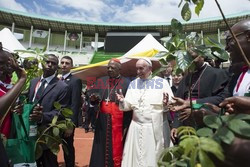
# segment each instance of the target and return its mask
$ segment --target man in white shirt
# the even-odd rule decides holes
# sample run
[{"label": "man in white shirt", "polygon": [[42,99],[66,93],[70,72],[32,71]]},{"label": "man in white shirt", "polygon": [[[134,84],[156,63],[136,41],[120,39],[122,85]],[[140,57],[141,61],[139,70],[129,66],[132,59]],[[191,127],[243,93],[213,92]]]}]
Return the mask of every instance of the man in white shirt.
[{"label": "man in white shirt", "polygon": [[168,121],[163,119],[164,106],[167,105],[168,101],[173,94],[169,85],[166,80],[157,76],[152,77],[152,62],[147,58],[142,58],[137,61],[136,66],[138,78],[137,78],[130,83],[125,99],[122,94],[117,93],[117,97],[120,102],[120,110],[126,111],[133,110],[133,116],[128,132],[123,153],[122,166],[124,167],[153,166],[151,167],[157,166],[157,163],[159,156],[165,147],[168,147],[170,143],[170,138]]}]

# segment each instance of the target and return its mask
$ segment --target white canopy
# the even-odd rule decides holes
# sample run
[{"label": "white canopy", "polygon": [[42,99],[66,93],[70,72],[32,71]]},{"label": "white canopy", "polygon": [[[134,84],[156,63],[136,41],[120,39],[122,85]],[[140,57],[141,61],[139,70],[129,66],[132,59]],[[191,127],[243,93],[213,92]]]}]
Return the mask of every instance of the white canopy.
[{"label": "white canopy", "polygon": [[[122,64],[122,69],[121,73],[123,76],[130,77],[135,77],[136,75],[136,71],[135,64],[137,60],[135,59],[142,57],[147,57],[151,59],[152,60],[157,60],[153,58],[159,51],[167,51],[167,49],[160,44],[151,34],[148,34],[137,44],[125,54],[119,58]],[[106,67],[109,61],[110,60],[108,60],[94,64],[92,64],[85,66],[79,67],[73,70],[73,74],[79,78],[83,80],[85,80],[89,77],[94,77],[99,78],[99,77],[107,75],[107,72]],[[153,70],[154,70],[160,67],[160,65],[158,61],[153,61]]]},{"label": "white canopy", "polygon": [[158,42],[151,34],[147,34],[141,41],[132,48],[125,54],[124,53],[123,57],[129,57],[136,54],[147,51],[153,49],[159,51],[167,51],[167,49]]},{"label": "white canopy", "polygon": [[27,50],[24,47],[16,38],[8,28],[5,28],[0,31],[0,42],[2,42],[3,47],[7,49],[9,51],[14,52],[14,50]]}]

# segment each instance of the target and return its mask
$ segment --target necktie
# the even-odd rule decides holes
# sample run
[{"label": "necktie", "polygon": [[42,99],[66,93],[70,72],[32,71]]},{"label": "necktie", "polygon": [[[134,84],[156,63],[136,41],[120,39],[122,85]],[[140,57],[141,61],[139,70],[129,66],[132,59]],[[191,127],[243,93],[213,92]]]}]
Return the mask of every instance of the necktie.
[{"label": "necktie", "polygon": [[41,82],[41,85],[38,89],[36,94],[35,101],[36,102],[40,99],[43,93],[45,86],[46,81],[44,78]]},{"label": "necktie", "polygon": [[247,66],[243,66],[241,69],[242,72],[247,72],[249,69],[249,67]]},{"label": "necktie", "polygon": [[249,69],[249,67],[247,66],[243,66],[241,69],[242,72],[237,83],[236,88],[236,92],[238,92],[240,86],[243,79],[245,75]]},{"label": "necktie", "polygon": [[167,77],[167,80],[170,86],[170,79],[171,78]]}]

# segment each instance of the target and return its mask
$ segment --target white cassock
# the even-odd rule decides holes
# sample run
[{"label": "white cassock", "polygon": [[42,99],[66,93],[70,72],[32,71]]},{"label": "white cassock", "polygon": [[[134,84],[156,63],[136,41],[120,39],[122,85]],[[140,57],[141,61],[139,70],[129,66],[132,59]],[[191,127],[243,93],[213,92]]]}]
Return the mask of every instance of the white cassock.
[{"label": "white cassock", "polygon": [[153,167],[157,166],[158,159],[164,148],[169,146],[170,142],[170,129],[168,123],[167,118],[164,119],[163,112],[164,111],[163,104],[163,93],[168,93],[170,99],[173,95],[170,87],[166,79],[164,79],[156,76],[151,79],[144,80],[138,79],[133,80],[130,84],[125,97],[124,101],[119,105],[121,110],[126,111],[133,110],[133,117],[127,135],[123,152],[122,163],[122,167]]}]

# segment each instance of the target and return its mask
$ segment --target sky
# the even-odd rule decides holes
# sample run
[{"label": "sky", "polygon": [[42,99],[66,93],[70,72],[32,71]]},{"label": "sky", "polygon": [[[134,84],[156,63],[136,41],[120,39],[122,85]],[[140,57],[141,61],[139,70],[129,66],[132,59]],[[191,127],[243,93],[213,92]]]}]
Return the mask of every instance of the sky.
[{"label": "sky", "polygon": [[[183,21],[181,18],[181,8],[178,8],[178,5],[181,0],[0,0],[0,7],[18,11],[48,16],[50,17],[67,19],[70,20],[77,20],[85,22],[126,23],[166,23],[170,22],[173,17],[181,21]],[[226,16],[243,12],[250,11],[250,0],[218,0]],[[215,17],[221,17],[219,10],[214,0],[205,0],[204,8],[198,17],[194,12],[194,6],[192,6],[192,20]]]}]

